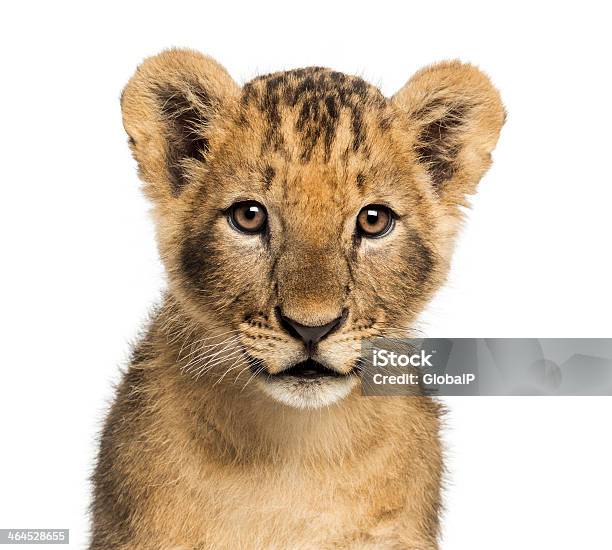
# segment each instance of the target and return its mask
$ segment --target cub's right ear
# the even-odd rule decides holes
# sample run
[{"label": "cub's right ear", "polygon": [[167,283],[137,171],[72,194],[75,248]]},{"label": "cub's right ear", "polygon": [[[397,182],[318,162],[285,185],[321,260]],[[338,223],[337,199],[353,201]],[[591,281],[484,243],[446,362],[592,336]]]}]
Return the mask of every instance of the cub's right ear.
[{"label": "cub's right ear", "polygon": [[147,183],[146,192],[154,199],[161,199],[179,195],[188,181],[188,173],[195,163],[206,162],[211,134],[214,130],[215,123],[240,90],[224,68],[211,58],[194,51],[182,49],[171,49],[145,60],[130,80],[122,93],[121,102],[123,121],[134,156],[138,163],[140,176]]}]

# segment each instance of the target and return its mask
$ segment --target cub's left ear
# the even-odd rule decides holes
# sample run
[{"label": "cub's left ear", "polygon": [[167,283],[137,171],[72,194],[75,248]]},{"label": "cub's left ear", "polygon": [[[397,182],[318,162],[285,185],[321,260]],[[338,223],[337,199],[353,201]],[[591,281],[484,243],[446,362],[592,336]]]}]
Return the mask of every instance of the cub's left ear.
[{"label": "cub's left ear", "polygon": [[505,111],[499,94],[486,75],[473,66],[456,61],[450,61],[433,65],[418,72],[391,99],[406,115],[407,124],[413,134],[413,147],[417,160],[426,168],[435,191],[446,201],[461,204],[465,194],[474,192],[477,184],[491,163],[491,153],[495,146],[505,119]]}]

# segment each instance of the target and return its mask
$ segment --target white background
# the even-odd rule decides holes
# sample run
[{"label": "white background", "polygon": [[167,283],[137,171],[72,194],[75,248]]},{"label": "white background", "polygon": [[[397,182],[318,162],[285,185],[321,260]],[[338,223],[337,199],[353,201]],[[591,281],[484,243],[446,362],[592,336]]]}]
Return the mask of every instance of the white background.
[{"label": "white background", "polygon": [[[216,57],[240,83],[262,72],[315,64],[363,75],[392,95],[420,66],[449,57],[473,62],[488,72],[502,93],[509,115],[489,173],[483,180],[458,247],[450,280],[424,317],[423,328],[429,336],[610,337],[612,263],[610,257],[612,182],[610,163],[611,94],[610,19],[603,2],[498,3],[488,2],[303,2],[277,3],[111,3],[5,2],[0,9],[1,108],[0,289],[0,528],[71,528],[71,547],[83,548],[87,541],[89,485],[99,427],[130,343],[164,284],[150,222],[121,124],[118,94],[142,58],[172,45],[193,47]],[[446,438],[450,453],[442,549],[611,549],[612,445],[610,435],[611,398],[457,398],[449,401]]]}]

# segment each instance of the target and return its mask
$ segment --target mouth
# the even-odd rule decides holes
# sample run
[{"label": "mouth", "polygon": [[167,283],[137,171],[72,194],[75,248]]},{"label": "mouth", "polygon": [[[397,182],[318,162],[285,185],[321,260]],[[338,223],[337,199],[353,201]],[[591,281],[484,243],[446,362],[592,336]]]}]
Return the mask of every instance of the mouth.
[{"label": "mouth", "polygon": [[289,368],[275,374],[265,373],[264,376],[270,379],[285,379],[289,378],[306,379],[335,378],[344,378],[352,375],[352,370],[346,373],[341,373],[335,370],[329,368],[315,360],[309,359],[296,363]]},{"label": "mouth", "polygon": [[359,377],[358,368],[355,366],[345,373],[332,369],[313,359],[308,359],[295,363],[281,372],[275,373],[269,373],[261,361],[252,361],[251,370],[259,388],[270,397],[283,404],[298,409],[316,409],[330,405],[345,398],[357,386]]}]

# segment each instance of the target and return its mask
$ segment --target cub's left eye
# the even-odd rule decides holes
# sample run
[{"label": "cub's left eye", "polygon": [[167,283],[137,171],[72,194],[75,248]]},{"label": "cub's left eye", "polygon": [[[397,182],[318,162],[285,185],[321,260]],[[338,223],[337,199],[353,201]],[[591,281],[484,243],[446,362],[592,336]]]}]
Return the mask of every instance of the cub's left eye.
[{"label": "cub's left eye", "polygon": [[252,234],[264,231],[267,219],[267,214],[264,206],[255,201],[244,201],[236,203],[230,207],[228,214],[230,225],[241,232]]},{"label": "cub's left eye", "polygon": [[361,209],[357,217],[357,229],[362,236],[370,238],[379,238],[384,236],[391,232],[395,223],[395,216],[391,209],[382,205],[369,205]]}]

